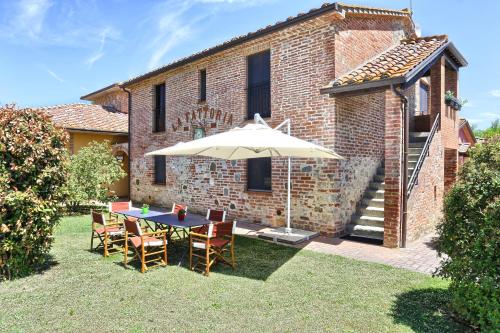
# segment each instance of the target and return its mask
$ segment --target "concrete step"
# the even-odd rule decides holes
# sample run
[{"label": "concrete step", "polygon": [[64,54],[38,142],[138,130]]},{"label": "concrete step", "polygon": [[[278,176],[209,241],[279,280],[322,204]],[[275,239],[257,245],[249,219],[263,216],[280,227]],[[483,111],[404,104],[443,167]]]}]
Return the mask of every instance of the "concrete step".
[{"label": "concrete step", "polygon": [[369,189],[376,190],[381,189],[383,190],[385,186],[385,182],[375,182],[371,181],[369,185]]},{"label": "concrete step", "polygon": [[420,156],[422,152],[423,148],[409,148],[408,150],[408,154],[411,155],[416,155]]},{"label": "concrete step", "polygon": [[415,148],[422,149],[424,147],[425,143],[426,142],[409,142],[409,149],[412,150],[410,149]]},{"label": "concrete step", "polygon": [[412,160],[414,161],[408,160],[407,164],[408,168],[414,168],[416,166],[417,162],[417,160]]},{"label": "concrete step", "polygon": [[420,156],[420,154],[408,154],[408,161],[416,161],[414,162],[418,161],[418,160]]},{"label": "concrete step", "polygon": [[362,203],[363,206],[368,206],[375,207],[384,208],[384,199],[368,198],[364,197],[366,198],[363,198]]},{"label": "concrete step", "polygon": [[366,206],[360,208],[359,212],[361,215],[362,216],[371,217],[382,218],[382,222],[383,222],[384,214],[384,208],[382,207]]},{"label": "concrete step", "polygon": [[410,132],[409,135],[409,141],[412,142],[424,142],[426,141],[428,136],[429,136],[429,132]]},{"label": "concrete step", "polygon": [[378,182],[384,182],[385,178],[385,176],[384,175],[380,175],[378,174],[374,176],[373,181]]},{"label": "concrete step", "polygon": [[372,190],[370,189],[365,192],[365,197],[368,198],[384,199],[384,195],[385,191],[381,189],[376,190]]},{"label": "concrete step", "polygon": [[383,229],[384,223],[384,219],[379,217],[375,217],[363,215],[354,215],[351,221],[351,224],[356,225],[365,226],[378,227],[382,227]]},{"label": "concrete step", "polygon": [[367,238],[383,240],[384,229],[383,227],[367,226],[351,224],[348,224],[346,230],[350,235],[360,237],[365,237]]}]

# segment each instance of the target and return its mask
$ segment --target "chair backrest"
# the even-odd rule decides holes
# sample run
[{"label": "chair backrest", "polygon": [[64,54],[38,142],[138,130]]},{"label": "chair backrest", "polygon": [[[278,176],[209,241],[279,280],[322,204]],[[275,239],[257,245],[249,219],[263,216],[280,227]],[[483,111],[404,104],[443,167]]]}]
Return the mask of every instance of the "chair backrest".
[{"label": "chair backrest", "polygon": [[186,213],[187,215],[187,208],[189,208],[185,205],[178,204],[174,203],[172,207],[172,212],[170,213],[175,214],[177,214],[182,208]]},{"label": "chair backrest", "polygon": [[216,226],[216,237],[232,236],[236,231],[236,221],[231,221],[233,222],[225,222],[217,223]]},{"label": "chair backrest", "polygon": [[108,204],[108,208],[109,212],[115,212],[120,211],[131,210],[132,208],[132,202],[130,201],[126,202],[111,202]]},{"label": "chair backrest", "polygon": [[131,233],[137,236],[141,236],[142,234],[142,230],[140,226],[139,221],[136,219],[132,219],[126,218],[123,223],[127,232]]},{"label": "chair backrest", "polygon": [[220,210],[216,210],[208,209],[206,217],[206,219],[212,222],[225,222],[226,212],[227,211]]},{"label": "chair backrest", "polygon": [[92,222],[95,223],[100,224],[104,226],[106,225],[106,221],[104,216],[102,213],[94,211],[91,211],[92,218]]}]

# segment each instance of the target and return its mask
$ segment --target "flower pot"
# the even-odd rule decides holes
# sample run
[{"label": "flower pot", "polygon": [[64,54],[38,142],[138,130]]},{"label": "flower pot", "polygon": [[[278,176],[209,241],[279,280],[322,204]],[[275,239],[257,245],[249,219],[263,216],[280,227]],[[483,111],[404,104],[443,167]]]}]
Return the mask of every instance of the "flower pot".
[{"label": "flower pot", "polygon": [[178,217],[179,222],[180,221],[184,221],[185,217],[185,214],[179,214]]},{"label": "flower pot", "polygon": [[141,214],[143,214],[143,215],[148,213],[149,212],[149,208],[144,208],[144,206],[141,210]]}]

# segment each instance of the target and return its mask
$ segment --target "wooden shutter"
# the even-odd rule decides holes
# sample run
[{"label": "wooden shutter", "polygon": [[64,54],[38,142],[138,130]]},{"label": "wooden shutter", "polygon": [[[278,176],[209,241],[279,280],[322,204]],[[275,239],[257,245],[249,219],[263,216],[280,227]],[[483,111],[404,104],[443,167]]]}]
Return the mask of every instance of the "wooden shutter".
[{"label": "wooden shutter", "polygon": [[270,101],[271,97],[270,84],[270,50],[264,52],[252,55],[248,57],[247,62],[248,66],[247,71],[247,113],[248,119],[252,119],[257,112],[263,117],[271,117]]},{"label": "wooden shutter", "polygon": [[155,103],[154,118],[153,123],[154,121],[153,128],[154,132],[161,132],[165,131],[166,116],[166,112],[165,87],[164,83],[155,86]]},{"label": "wooden shutter", "polygon": [[256,158],[247,160],[247,190],[267,191],[271,191],[271,158]]},{"label": "wooden shutter", "polygon": [[166,184],[166,157],[164,156],[154,156],[154,183],[162,185]]}]

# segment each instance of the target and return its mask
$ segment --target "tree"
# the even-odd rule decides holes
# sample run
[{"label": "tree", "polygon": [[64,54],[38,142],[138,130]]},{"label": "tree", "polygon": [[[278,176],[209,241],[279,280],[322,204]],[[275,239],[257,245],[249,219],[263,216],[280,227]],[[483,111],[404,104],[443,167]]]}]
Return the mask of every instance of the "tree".
[{"label": "tree", "polygon": [[109,186],[126,175],[122,168],[121,164],[113,155],[110,143],[106,141],[101,143],[93,141],[87,146],[80,149],[77,154],[71,156],[68,169],[69,175],[66,189],[68,196],[67,202],[71,210],[83,204],[87,204],[93,201],[106,202],[113,198],[109,191]]},{"label": "tree", "polygon": [[445,254],[439,274],[444,277],[451,279],[450,289],[453,297],[452,302],[453,308],[465,319],[478,327],[483,331],[494,331],[500,327],[500,134],[491,138],[487,143],[477,145],[471,149],[470,159],[464,164],[459,174],[459,179],[447,195],[445,199],[444,210],[444,221],[438,228],[439,237],[438,246],[439,255]]},{"label": "tree", "polygon": [[0,107],[0,232],[2,239],[0,246],[0,252],[7,252],[10,256],[8,263],[12,276],[19,276],[26,275],[45,263],[52,241],[52,232],[60,217],[59,203],[65,198],[62,189],[66,179],[67,149],[67,136],[63,130],[55,126],[47,116],[38,111],[30,109],[17,109],[13,106]]},{"label": "tree", "polygon": [[489,139],[496,135],[500,135],[500,119],[496,119],[491,123],[490,127],[483,130],[475,129],[474,127],[473,131],[475,136],[481,138]]}]

